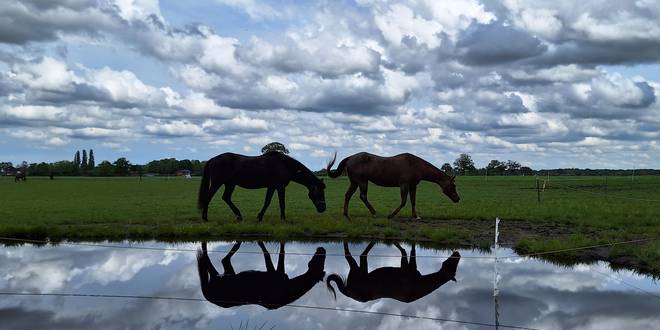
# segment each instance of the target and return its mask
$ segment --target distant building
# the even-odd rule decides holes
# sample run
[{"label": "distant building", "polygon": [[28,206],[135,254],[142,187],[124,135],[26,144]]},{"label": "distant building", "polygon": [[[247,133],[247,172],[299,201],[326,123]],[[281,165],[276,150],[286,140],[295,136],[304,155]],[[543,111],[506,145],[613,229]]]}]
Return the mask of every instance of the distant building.
[{"label": "distant building", "polygon": [[179,170],[175,172],[175,175],[177,176],[181,176],[190,177],[191,175],[191,171],[189,170],[185,170],[185,169],[183,170]]}]

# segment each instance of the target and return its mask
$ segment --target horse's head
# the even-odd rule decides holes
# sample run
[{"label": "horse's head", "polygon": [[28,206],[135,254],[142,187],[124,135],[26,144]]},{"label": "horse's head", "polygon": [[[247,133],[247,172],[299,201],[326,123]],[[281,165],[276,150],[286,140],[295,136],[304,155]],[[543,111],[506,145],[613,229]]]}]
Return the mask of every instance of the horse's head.
[{"label": "horse's head", "polygon": [[318,276],[317,281],[322,281],[325,275],[324,266],[325,266],[326,250],[322,247],[318,247],[313,257],[308,263],[308,272]]},{"label": "horse's head", "polygon": [[320,214],[326,210],[325,195],[324,190],[326,186],[323,182],[323,180],[319,180],[317,184],[312,185],[307,189],[309,189],[308,196],[313,203],[317,210]]},{"label": "horse's head", "polygon": [[442,185],[442,189],[444,194],[448,197],[455,203],[459,202],[460,198],[456,190],[455,180],[455,176],[451,176],[450,180],[446,184]]}]

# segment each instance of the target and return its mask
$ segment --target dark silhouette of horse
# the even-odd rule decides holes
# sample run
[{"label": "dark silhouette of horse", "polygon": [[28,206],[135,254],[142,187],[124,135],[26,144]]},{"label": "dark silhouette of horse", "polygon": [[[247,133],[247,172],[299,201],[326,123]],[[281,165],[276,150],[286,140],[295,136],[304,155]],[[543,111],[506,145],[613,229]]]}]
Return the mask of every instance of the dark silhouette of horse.
[{"label": "dark silhouette of horse", "polygon": [[242,242],[237,242],[222,260],[224,274],[219,274],[209,259],[205,243],[202,244],[202,250],[198,251],[197,260],[202,293],[207,300],[219,306],[226,308],[243,305],[254,304],[260,305],[268,309],[276,309],[295,301],[314,287],[317,283],[322,281],[325,275],[324,271],[326,252],[323,247],[318,247],[315,254],[308,263],[308,270],[303,274],[290,279],[284,269],[284,243],[280,243],[280,250],[276,269],[274,268],[269,254],[262,242],[257,242],[264,254],[267,271],[258,271],[252,270],[236,273],[231,263],[231,258],[240,246]]},{"label": "dark silhouette of horse", "polygon": [[454,252],[448,259],[443,262],[440,270],[431,274],[423,275],[417,270],[415,248],[414,243],[411,250],[410,260],[408,260],[405,250],[398,243],[394,243],[401,253],[401,267],[382,267],[368,272],[367,255],[375,243],[371,242],[360,256],[360,262],[359,266],[351,255],[347,243],[344,243],[344,250],[350,269],[348,276],[345,282],[338,274],[332,274],[327,277],[326,283],[328,288],[336,298],[336,294],[330,282],[335,282],[338,290],[348,297],[361,302],[365,302],[382,298],[391,298],[403,302],[410,303],[429,294],[450,280],[456,281],[455,275],[460,256],[459,252]]},{"label": "dark silhouette of horse", "polygon": [[376,212],[368,200],[367,193],[369,181],[379,186],[390,187],[400,187],[401,200],[400,205],[388,217],[392,219],[405,205],[409,193],[412,206],[412,218],[421,219],[416,213],[416,189],[419,182],[423,180],[437,183],[442,189],[443,193],[456,203],[460,200],[454,181],[456,177],[448,175],[430,163],[414,155],[407,153],[401,154],[391,157],[382,157],[364,152],[360,152],[344,159],[339,163],[336,170],[331,170],[336,160],[336,154],[327,166],[328,177],[336,178],[346,171],[349,178],[350,184],[345,195],[343,215],[349,220],[348,207],[350,199],[359,186],[361,199],[373,216]]},{"label": "dark silhouette of horse", "polygon": [[21,171],[17,171],[15,174],[15,182],[21,181],[26,181],[26,173]]},{"label": "dark silhouette of horse", "polygon": [[278,193],[281,220],[285,220],[285,187],[292,181],[305,186],[308,190],[308,195],[319,213],[324,212],[326,208],[324,190],[326,185],[300,162],[280,152],[269,152],[259,156],[247,156],[231,153],[224,153],[209,160],[204,167],[203,174],[198,196],[198,208],[202,210],[202,219],[208,222],[208,206],[213,196],[224,183],[225,188],[222,198],[232,210],[238,220],[243,219],[240,211],[231,200],[231,196],[236,186],[250,189],[267,188],[266,196],[264,204],[258,215],[258,220],[261,221],[266,210],[270,204],[274,191]]}]

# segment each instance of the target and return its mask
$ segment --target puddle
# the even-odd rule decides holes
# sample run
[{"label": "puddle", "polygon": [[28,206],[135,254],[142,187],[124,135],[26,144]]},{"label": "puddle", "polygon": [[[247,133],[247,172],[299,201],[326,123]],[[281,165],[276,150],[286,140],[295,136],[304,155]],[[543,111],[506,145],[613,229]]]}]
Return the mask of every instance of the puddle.
[{"label": "puddle", "polygon": [[[405,328],[426,329],[487,329],[495,325],[542,329],[652,329],[660,323],[660,284],[652,279],[629,271],[612,271],[606,263],[565,267],[530,258],[498,258],[497,268],[500,275],[496,308],[493,283],[494,260],[491,254],[469,250],[458,250],[461,259],[448,259],[453,251],[416,248],[416,266],[409,258],[403,266],[400,251],[396,246],[377,242],[366,257],[368,273],[361,271],[361,253],[368,243],[348,243],[355,262],[351,272],[342,243],[286,243],[284,261],[278,264],[280,243],[265,243],[273,268],[269,274],[262,250],[256,242],[244,242],[231,258],[231,267],[224,268],[222,260],[234,246],[234,242],[211,242],[207,244],[208,260],[203,253],[198,263],[197,252],[201,244],[167,244],[156,241],[137,244],[107,243],[103,246],[85,245],[32,246],[31,245],[0,247],[0,292],[31,295],[0,295],[0,318],[4,329],[47,329],[161,329],[212,328],[256,329],[401,329]],[[212,268],[221,274],[232,267],[235,275],[217,279]],[[511,249],[499,248],[498,256],[515,255]],[[73,294],[94,296],[43,296],[43,294]],[[336,294],[336,299],[326,285],[328,277]],[[410,244],[401,244],[407,255],[411,252]],[[206,281],[205,290],[200,287],[200,280]]]}]

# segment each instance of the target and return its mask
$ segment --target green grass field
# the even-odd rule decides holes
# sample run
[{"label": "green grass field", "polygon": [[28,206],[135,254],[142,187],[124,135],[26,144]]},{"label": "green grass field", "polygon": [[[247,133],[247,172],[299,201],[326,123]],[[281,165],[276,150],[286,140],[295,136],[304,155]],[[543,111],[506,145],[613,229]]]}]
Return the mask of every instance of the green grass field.
[{"label": "green grass field", "polygon": [[[190,240],[237,235],[284,237],[362,237],[420,239],[453,244],[460,242],[483,245],[463,222],[482,221],[490,226],[496,216],[508,224],[521,220],[533,224],[558,223],[571,230],[569,237],[523,237],[517,240],[518,247],[528,252],[647,237],[660,236],[660,177],[579,177],[550,177],[538,203],[534,177],[460,177],[456,179],[461,202],[455,205],[432,183],[422,183],[418,189],[417,208],[424,221],[416,222],[403,219],[410,216],[410,203],[401,211],[399,220],[390,221],[385,216],[400,203],[398,188],[369,187],[369,198],[379,214],[372,218],[356,194],[352,198],[350,212],[354,220],[348,222],[341,216],[344,194],[348,184],[346,178],[327,180],[326,199],[329,208],[323,215],[316,212],[303,187],[294,183],[287,188],[287,222],[280,222],[276,195],[262,223],[256,223],[256,215],[263,203],[265,190],[236,189],[233,199],[242,212],[245,220],[236,222],[229,209],[220,198],[222,190],[216,195],[209,211],[209,223],[201,223],[195,201],[200,178],[186,179],[180,177],[164,178],[75,178],[57,177],[52,181],[47,178],[29,177],[26,183],[14,183],[12,178],[0,178],[0,191],[3,201],[0,210],[0,236],[61,239],[141,239]],[[648,244],[613,248],[613,252],[626,255],[636,255],[660,270],[660,246],[656,241]],[[540,178],[541,186],[546,178]]]}]

